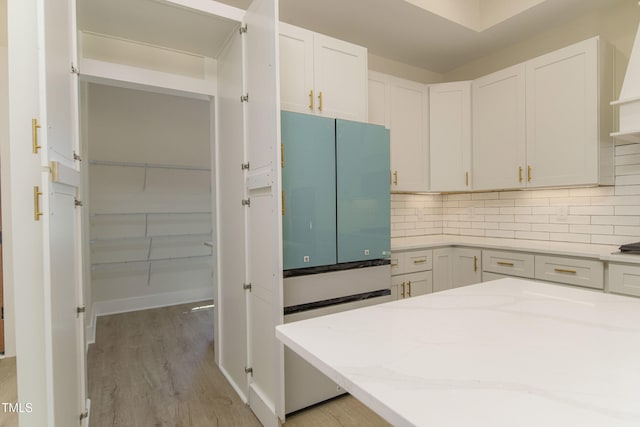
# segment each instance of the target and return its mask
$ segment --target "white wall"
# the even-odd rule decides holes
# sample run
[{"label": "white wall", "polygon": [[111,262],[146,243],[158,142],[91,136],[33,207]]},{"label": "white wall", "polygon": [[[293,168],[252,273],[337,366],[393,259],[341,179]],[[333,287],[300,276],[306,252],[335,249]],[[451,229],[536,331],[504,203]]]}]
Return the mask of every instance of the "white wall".
[{"label": "white wall", "polygon": [[581,16],[572,21],[566,23],[509,46],[494,53],[478,59],[444,74],[445,81],[467,80],[476,78],[560,48],[594,36],[599,35],[613,45],[620,55],[617,65],[623,71],[626,66],[640,16],[640,8],[636,0],[624,0],[611,8]]},{"label": "white wall", "polygon": [[385,58],[369,53],[368,56],[368,69],[386,74],[392,75],[397,77],[422,83],[439,83],[444,81],[444,76],[441,74],[417,67],[406,64],[393,60]]},{"label": "white wall", "polygon": [[84,134],[88,140],[90,233],[91,291],[96,315],[179,303],[213,297],[211,248],[204,246],[204,241],[212,240],[210,127],[211,119],[210,103],[202,100],[94,84],[89,84],[83,98],[86,104],[84,121],[86,128]]},{"label": "white wall", "polygon": [[[5,155],[7,151],[9,139],[8,130],[9,125],[8,120],[8,89],[7,62],[6,9],[6,0],[0,1],[0,147],[2,147],[2,151],[0,155]],[[14,300],[12,275],[4,273],[3,278],[4,300],[5,328],[5,356],[10,357],[15,355],[15,333],[14,310]],[[2,188],[0,194],[8,190],[8,171],[2,170],[0,180],[2,184]],[[10,268],[12,261],[10,258],[10,253],[6,252],[3,255],[3,265],[5,272]],[[2,216],[7,218],[9,214],[9,207],[2,203]]]}]

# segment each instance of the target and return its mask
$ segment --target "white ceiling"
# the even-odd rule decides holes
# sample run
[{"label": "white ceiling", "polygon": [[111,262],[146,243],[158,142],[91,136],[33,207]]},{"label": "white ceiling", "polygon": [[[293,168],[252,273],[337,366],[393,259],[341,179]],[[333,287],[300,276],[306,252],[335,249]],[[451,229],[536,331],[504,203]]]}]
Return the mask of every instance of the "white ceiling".
[{"label": "white ceiling", "polygon": [[[444,73],[532,35],[602,8],[608,8],[624,0],[352,0],[280,0],[280,20],[364,46],[373,54],[440,73]],[[78,25],[80,29],[148,43],[208,56],[216,57],[231,31],[236,27],[237,23],[213,18],[155,0],[78,0]],[[218,0],[244,10],[252,0]],[[440,9],[431,12],[417,5],[439,4]],[[468,3],[473,13],[463,8]],[[471,28],[487,28],[481,32]]]}]

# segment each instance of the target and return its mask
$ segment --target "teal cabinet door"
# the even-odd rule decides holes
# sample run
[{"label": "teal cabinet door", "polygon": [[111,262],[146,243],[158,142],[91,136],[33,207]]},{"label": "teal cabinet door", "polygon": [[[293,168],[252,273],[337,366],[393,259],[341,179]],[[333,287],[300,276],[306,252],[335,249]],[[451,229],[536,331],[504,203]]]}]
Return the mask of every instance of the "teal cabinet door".
[{"label": "teal cabinet door", "polygon": [[331,119],[282,111],[281,116],[281,131],[284,154],[284,165],[282,169],[282,184],[284,204],[283,223],[283,240],[284,270],[335,264],[337,260],[336,253],[336,184],[335,161],[335,120]]},{"label": "teal cabinet door", "polygon": [[339,263],[386,258],[390,256],[390,154],[389,131],[381,126],[342,120],[336,120],[336,141],[338,261]]}]

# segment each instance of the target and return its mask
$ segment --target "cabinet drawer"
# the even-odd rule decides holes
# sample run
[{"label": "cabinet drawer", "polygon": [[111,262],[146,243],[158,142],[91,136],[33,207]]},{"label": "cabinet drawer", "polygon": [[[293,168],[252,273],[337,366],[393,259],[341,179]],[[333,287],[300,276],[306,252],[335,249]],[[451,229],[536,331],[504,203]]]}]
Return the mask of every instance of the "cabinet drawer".
[{"label": "cabinet drawer", "polygon": [[397,252],[393,252],[391,258],[391,274],[394,275],[411,273],[421,271],[431,270],[433,265],[432,250],[415,250],[417,251]]},{"label": "cabinet drawer", "polygon": [[535,273],[535,266],[534,255],[515,252],[484,250],[482,252],[482,269],[485,271],[507,275],[520,277],[533,278]]},{"label": "cabinet drawer", "polygon": [[640,297],[640,266],[631,265],[609,264],[609,292]]},{"label": "cabinet drawer", "polygon": [[602,262],[594,260],[590,260],[547,256],[535,256],[535,278],[546,281],[562,283],[598,289],[604,289],[604,271]]}]

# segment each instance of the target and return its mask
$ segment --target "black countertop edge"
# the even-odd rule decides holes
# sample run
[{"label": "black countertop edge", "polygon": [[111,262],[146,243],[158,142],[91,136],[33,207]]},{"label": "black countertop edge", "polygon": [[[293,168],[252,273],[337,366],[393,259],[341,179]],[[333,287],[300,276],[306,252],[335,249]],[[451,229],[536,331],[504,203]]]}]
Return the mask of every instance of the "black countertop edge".
[{"label": "black countertop edge", "polygon": [[376,259],[374,260],[360,261],[313,267],[285,270],[283,272],[283,277],[286,278],[308,275],[325,273],[339,271],[377,266],[388,265],[390,264],[390,259]]}]

